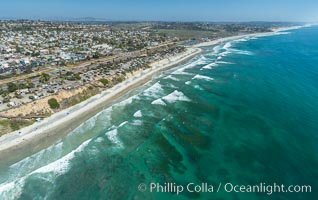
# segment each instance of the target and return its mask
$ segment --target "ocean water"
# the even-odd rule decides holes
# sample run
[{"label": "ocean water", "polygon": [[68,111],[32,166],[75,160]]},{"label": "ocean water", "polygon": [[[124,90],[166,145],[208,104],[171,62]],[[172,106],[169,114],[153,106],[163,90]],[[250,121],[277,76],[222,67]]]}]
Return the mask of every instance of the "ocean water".
[{"label": "ocean water", "polygon": [[[234,199],[238,200],[255,199],[317,199],[318,161],[318,27],[313,26],[279,33],[264,37],[248,37],[205,48],[204,52],[187,62],[157,76],[152,81],[128,94],[111,107],[106,108],[50,147],[9,166],[0,169],[0,199],[181,199]],[[225,192],[222,188],[227,182],[236,185],[278,184],[291,185],[309,185],[313,188],[311,193],[249,193]],[[203,192],[197,193],[184,191],[178,194],[174,192],[149,192],[149,183],[172,183],[185,186],[191,182],[195,184],[207,183],[214,186],[214,193]],[[142,183],[146,184],[147,191],[141,192],[137,187]],[[215,192],[219,183],[223,184],[220,191]]]}]

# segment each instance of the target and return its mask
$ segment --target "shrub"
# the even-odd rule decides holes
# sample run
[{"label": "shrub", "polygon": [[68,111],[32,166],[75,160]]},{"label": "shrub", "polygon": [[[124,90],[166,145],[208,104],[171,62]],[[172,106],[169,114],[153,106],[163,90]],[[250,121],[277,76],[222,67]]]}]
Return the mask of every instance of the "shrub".
[{"label": "shrub", "polygon": [[13,92],[15,92],[18,88],[17,84],[11,82],[7,84],[8,90],[10,93]]},{"label": "shrub", "polygon": [[42,73],[40,77],[40,82],[43,83],[47,83],[50,79],[51,78],[49,74],[43,73]]},{"label": "shrub", "polygon": [[52,98],[48,100],[48,103],[51,109],[56,109],[60,108],[60,105],[55,98]]},{"label": "shrub", "polygon": [[105,86],[109,84],[109,80],[107,79],[100,79],[99,81]]}]

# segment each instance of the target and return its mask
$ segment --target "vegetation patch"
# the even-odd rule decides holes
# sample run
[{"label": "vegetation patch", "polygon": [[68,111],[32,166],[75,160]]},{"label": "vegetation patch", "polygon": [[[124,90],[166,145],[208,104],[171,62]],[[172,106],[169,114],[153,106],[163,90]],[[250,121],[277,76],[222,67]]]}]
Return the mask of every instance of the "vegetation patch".
[{"label": "vegetation patch", "polygon": [[48,103],[51,109],[56,109],[60,108],[60,105],[55,98],[52,98],[48,100]]},{"label": "vegetation patch", "polygon": [[105,86],[109,85],[109,83],[110,83],[108,79],[100,79],[99,81]]},{"label": "vegetation patch", "polygon": [[30,125],[34,123],[34,121],[33,120],[15,119],[1,119],[0,122],[0,136],[13,131],[16,131],[22,128]]}]

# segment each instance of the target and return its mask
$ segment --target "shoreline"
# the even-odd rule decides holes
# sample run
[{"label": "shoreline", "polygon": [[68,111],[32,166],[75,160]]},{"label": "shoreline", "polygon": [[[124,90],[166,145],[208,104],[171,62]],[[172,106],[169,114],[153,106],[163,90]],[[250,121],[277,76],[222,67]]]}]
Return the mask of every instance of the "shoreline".
[{"label": "shoreline", "polygon": [[[201,52],[203,49],[191,47],[184,52],[171,57],[156,61],[150,64],[150,68],[134,72],[133,75],[129,75],[126,80],[82,102],[76,105],[56,113],[40,121],[16,131],[4,135],[0,137],[0,160],[7,159],[5,155],[14,153],[18,154],[23,150],[24,154],[31,154],[48,146],[61,137],[73,130],[82,123],[99,112],[104,108],[110,106],[120,97],[132,90],[152,79],[153,75],[159,72],[172,67],[185,61],[190,59]],[[14,157],[8,160],[17,160]],[[26,148],[29,151],[25,151]]]},{"label": "shoreline", "polygon": [[[68,133],[99,112],[104,108],[111,106],[113,103],[128,92],[142,85],[152,79],[153,75],[159,72],[172,67],[185,61],[190,59],[203,51],[201,47],[215,45],[219,43],[244,37],[255,36],[265,36],[277,33],[277,32],[300,28],[305,26],[297,26],[289,27],[276,29],[271,32],[247,34],[227,37],[201,43],[187,47],[186,52],[154,62],[150,64],[151,68],[135,72],[124,81],[76,105],[56,113],[44,119],[40,122],[36,122],[33,124],[16,131],[6,134],[0,137],[0,161],[5,159],[14,162],[14,160],[19,160],[19,157],[25,157],[25,155],[20,155],[22,151],[23,154],[30,155],[52,144],[52,142],[57,140]],[[17,157],[11,157],[13,154]],[[4,163],[0,162],[0,166]],[[10,154],[10,157],[5,156]]]},{"label": "shoreline", "polygon": [[305,25],[303,26],[297,26],[285,27],[275,28],[270,32],[255,33],[238,35],[234,36],[231,36],[217,39],[205,42],[202,42],[198,44],[192,45],[192,47],[200,48],[201,47],[216,45],[216,44],[224,42],[231,40],[239,39],[243,37],[268,36],[275,34],[279,32],[285,31],[302,28],[305,27],[312,26],[310,25]]}]

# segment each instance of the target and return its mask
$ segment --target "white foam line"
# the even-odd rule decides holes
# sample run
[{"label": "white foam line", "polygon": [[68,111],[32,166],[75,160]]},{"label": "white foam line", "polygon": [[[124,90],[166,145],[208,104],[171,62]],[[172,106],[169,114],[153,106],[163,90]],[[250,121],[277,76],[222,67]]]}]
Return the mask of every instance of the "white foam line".
[{"label": "white foam line", "polygon": [[0,196],[4,198],[5,196],[9,196],[11,198],[15,197],[16,199],[20,196],[25,180],[29,177],[34,174],[44,173],[48,173],[53,172],[54,176],[55,177],[56,177],[68,171],[69,169],[69,162],[75,157],[75,153],[82,151],[88,144],[91,140],[91,138],[83,143],[76,149],[59,159],[49,164],[39,168],[28,174],[22,177],[17,180],[7,183],[4,183],[0,185]]},{"label": "white foam line", "polygon": [[118,127],[119,128],[123,126],[129,122],[127,121],[125,121],[121,123]]},{"label": "white foam line", "polygon": [[200,79],[209,81],[213,81],[214,79],[210,77],[201,75],[197,75],[192,78],[193,79]]},{"label": "white foam line", "polygon": [[142,120],[134,120],[130,123],[135,126],[139,126],[142,125]]},{"label": "white foam line", "polygon": [[91,140],[91,138],[80,145],[79,147],[68,154],[57,160],[51,163],[36,170],[29,175],[31,175],[37,173],[44,173],[53,172],[60,175],[61,174],[65,173],[69,168],[69,161],[73,159],[75,157],[75,153],[80,152],[88,145]]},{"label": "white foam line", "polygon": [[177,79],[177,78],[170,75],[169,75],[163,79],[170,79],[175,81],[179,81],[179,79]]},{"label": "white foam line", "polygon": [[151,102],[153,103],[150,104],[155,105],[166,105],[166,103],[160,98],[158,99],[157,99]]},{"label": "white foam line", "polygon": [[212,67],[214,67],[218,65],[217,62],[212,62],[214,63],[211,63],[202,67],[202,69],[212,69]]}]

